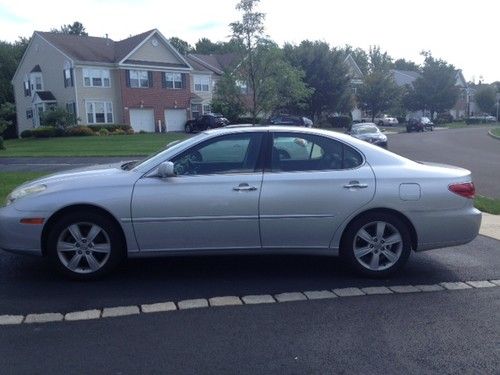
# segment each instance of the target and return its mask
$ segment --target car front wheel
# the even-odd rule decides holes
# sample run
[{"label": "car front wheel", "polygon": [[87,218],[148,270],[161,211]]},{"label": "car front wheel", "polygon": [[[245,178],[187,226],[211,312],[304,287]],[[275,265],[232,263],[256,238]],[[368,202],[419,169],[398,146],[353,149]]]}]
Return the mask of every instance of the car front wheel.
[{"label": "car front wheel", "polygon": [[359,218],[349,225],[344,237],[341,250],[342,254],[348,261],[355,270],[364,275],[372,277],[385,277],[390,275],[401,269],[407,261],[411,251],[411,242],[408,228],[396,216],[386,213],[370,213]]},{"label": "car front wheel", "polygon": [[116,267],[124,257],[125,253],[122,239],[116,224],[105,216],[92,212],[85,213],[74,213],[63,216],[53,227],[48,235],[47,250],[48,258],[56,270],[73,279],[82,280],[95,279],[109,272]]}]

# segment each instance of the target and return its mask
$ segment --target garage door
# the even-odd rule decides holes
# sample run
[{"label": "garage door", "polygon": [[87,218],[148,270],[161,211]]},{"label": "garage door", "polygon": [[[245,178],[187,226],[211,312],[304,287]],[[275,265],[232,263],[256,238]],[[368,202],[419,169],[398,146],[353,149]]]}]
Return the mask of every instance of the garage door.
[{"label": "garage door", "polygon": [[140,132],[138,131],[155,132],[154,113],[154,109],[130,109],[130,123],[135,132]]},{"label": "garage door", "polygon": [[165,119],[167,131],[184,131],[184,127],[187,120],[187,113],[185,109],[169,109],[165,111]]}]

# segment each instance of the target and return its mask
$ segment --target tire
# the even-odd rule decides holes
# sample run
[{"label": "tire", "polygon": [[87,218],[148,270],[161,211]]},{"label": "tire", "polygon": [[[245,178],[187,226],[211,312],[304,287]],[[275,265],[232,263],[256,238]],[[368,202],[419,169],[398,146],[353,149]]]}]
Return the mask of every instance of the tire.
[{"label": "tire", "polygon": [[193,132],[193,129],[191,124],[187,123],[185,126],[185,133],[189,134]]},{"label": "tire", "polygon": [[[382,213],[373,212],[362,216],[351,223],[349,225],[344,233],[341,246],[341,255],[350,265],[355,271],[362,275],[377,278],[381,278],[389,276],[399,271],[406,263],[409,257],[411,250],[411,240],[409,230],[403,222],[395,216],[387,213]],[[392,243],[387,245],[389,238]],[[378,231],[383,235],[379,235]]]},{"label": "tire", "polygon": [[[77,280],[90,280],[99,278],[116,268],[125,257],[125,247],[117,224],[103,215],[89,211],[70,213],[63,216],[51,229],[48,236],[47,253],[49,261],[57,271],[70,278]],[[89,236],[93,237],[89,242]]]}]

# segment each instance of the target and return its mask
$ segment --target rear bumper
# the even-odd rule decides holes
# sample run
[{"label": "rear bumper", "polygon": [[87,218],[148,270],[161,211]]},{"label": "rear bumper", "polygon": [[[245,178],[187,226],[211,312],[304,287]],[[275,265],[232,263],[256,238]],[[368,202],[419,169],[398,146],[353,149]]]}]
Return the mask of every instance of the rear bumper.
[{"label": "rear bumper", "polygon": [[431,211],[412,213],[410,217],[417,231],[418,243],[416,251],[421,251],[465,244],[470,242],[478,235],[481,223],[481,212],[473,207],[468,207],[460,210],[438,211]]}]

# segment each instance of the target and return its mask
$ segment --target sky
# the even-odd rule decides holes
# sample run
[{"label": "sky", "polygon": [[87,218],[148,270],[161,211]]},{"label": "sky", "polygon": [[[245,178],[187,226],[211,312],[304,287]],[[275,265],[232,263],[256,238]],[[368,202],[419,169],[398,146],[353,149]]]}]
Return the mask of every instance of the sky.
[{"label": "sky", "polygon": [[[497,25],[500,12],[500,0],[421,0],[417,1],[399,0],[261,0],[258,10],[266,14],[264,32],[281,45],[286,41],[297,44],[306,39],[327,41],[331,46],[343,46],[347,44],[368,50],[371,45],[378,45],[394,58],[406,58],[420,64],[423,60],[420,51],[430,50],[435,57],[441,58],[462,70],[467,81],[500,82],[500,30]],[[229,23],[239,19],[240,15],[235,9],[237,0],[85,0],[74,1],[65,0],[0,0],[0,39],[13,42],[20,36],[28,37],[36,30],[45,31],[78,21],[84,24],[90,36],[108,36],[116,41],[155,28],[168,37],[176,36],[194,45],[199,38],[206,37],[213,41],[227,40],[230,34]]]}]

